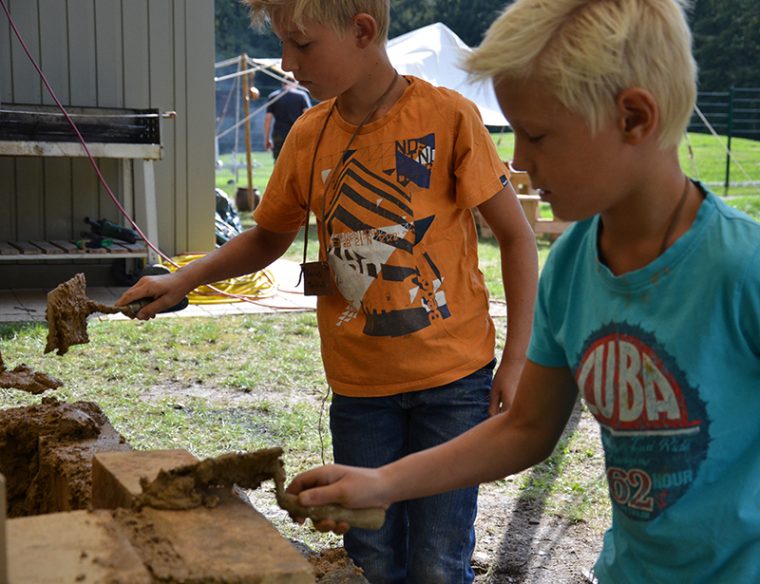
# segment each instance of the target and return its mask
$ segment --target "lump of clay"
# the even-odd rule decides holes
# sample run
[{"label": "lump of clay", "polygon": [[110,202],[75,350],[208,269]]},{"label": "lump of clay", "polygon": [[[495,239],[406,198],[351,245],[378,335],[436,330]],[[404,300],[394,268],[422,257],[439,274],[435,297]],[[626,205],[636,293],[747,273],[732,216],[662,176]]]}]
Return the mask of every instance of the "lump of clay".
[{"label": "lump of clay", "polygon": [[47,344],[44,352],[47,353],[57,349],[57,354],[62,355],[66,353],[71,345],[88,343],[86,319],[93,312],[91,304],[85,293],[86,283],[84,275],[80,273],[68,281],[61,284],[47,294],[46,318],[48,326]]},{"label": "lump of clay", "polygon": [[54,390],[63,385],[63,382],[54,377],[40,372],[36,372],[25,364],[22,364],[11,370],[6,369],[1,352],[0,354],[0,388],[13,388],[28,392],[32,394],[39,394],[49,390]]}]

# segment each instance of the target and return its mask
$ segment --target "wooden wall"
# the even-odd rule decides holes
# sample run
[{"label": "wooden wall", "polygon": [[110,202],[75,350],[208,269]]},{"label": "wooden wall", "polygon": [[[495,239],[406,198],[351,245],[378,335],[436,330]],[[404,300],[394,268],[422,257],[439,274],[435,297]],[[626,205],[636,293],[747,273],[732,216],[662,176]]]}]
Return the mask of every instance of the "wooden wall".
[{"label": "wooden wall", "polygon": [[[160,248],[170,256],[182,252],[211,250],[214,245],[214,2],[207,0],[8,0],[14,21],[62,103],[71,106],[147,108],[178,112],[176,119],[162,119],[163,158],[155,164]],[[87,159],[0,157],[0,240],[64,239],[77,238],[86,227],[83,217],[119,219],[119,212],[99,183]],[[0,9],[0,103],[54,104],[11,30],[4,12]],[[115,160],[99,159],[99,163],[112,190],[122,197],[121,165]],[[8,287],[8,275],[21,273],[0,263],[0,287]]]}]

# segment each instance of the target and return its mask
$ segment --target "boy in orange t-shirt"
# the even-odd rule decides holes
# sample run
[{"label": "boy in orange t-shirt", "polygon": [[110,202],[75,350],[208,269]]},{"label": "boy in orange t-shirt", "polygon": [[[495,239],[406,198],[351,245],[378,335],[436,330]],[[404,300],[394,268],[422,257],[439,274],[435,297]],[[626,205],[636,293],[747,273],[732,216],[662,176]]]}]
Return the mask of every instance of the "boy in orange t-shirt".
[{"label": "boy in orange t-shirt", "polygon": [[[452,438],[509,406],[525,360],[537,279],[536,241],[476,107],[457,93],[395,72],[385,51],[389,14],[389,0],[328,1],[324,0],[248,0],[254,21],[268,20],[282,43],[282,64],[320,104],[303,113],[288,136],[255,217],[257,225],[205,257],[168,276],[143,279],[120,299],[122,303],[146,296],[157,298],[140,313],[146,319],[199,285],[264,268],[288,248],[311,213],[316,215],[321,257],[315,269],[331,278],[337,293],[320,295],[317,310],[324,366],[333,394],[330,417],[335,462],[374,468]],[[377,532],[356,529],[345,535],[345,549],[371,582],[471,582],[477,487],[395,505],[388,512],[385,526]],[[477,236],[471,211],[476,206],[492,228],[500,247],[509,317],[509,332],[499,367],[493,376],[495,336],[484,278],[478,268]]]}]

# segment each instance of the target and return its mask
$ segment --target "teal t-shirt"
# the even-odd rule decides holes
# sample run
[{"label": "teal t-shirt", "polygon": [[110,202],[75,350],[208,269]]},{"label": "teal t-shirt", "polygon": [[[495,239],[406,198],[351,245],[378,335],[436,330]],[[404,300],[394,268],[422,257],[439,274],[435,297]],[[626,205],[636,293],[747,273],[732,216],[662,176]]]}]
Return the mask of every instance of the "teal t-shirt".
[{"label": "teal t-shirt", "polygon": [[760,225],[708,193],[691,228],[661,256],[641,269],[616,278],[599,260],[597,250],[598,216],[576,224],[555,243],[541,277],[529,358],[540,365],[571,368],[586,404],[600,425],[613,518],[594,572],[601,584],[760,583]]}]

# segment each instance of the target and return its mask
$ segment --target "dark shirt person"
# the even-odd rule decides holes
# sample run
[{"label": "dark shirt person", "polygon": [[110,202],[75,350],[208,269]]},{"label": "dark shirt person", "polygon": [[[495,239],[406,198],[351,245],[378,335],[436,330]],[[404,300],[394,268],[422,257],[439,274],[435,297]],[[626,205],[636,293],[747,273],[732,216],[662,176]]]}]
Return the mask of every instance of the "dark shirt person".
[{"label": "dark shirt person", "polygon": [[271,150],[276,161],[286,137],[297,118],[307,109],[311,106],[310,98],[306,92],[298,88],[292,80],[285,80],[280,89],[276,90],[269,95],[267,108],[264,123],[264,145],[266,151]]}]

